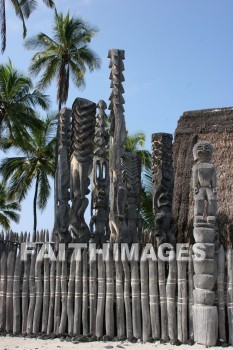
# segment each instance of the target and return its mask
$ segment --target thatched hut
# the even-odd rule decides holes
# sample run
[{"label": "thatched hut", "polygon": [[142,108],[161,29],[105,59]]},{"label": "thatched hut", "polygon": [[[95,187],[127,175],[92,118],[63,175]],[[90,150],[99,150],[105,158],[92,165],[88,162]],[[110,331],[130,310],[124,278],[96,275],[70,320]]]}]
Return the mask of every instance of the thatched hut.
[{"label": "thatched hut", "polygon": [[218,215],[218,219],[220,239],[226,242],[233,241],[233,108],[222,108],[218,109],[211,109],[185,112],[179,120],[174,139],[174,186],[173,211],[175,226],[175,232],[179,242],[192,240],[193,196],[191,182],[191,174],[193,163],[193,159],[192,150],[195,143],[200,140],[206,140],[213,144],[214,148],[213,160],[217,167]]}]

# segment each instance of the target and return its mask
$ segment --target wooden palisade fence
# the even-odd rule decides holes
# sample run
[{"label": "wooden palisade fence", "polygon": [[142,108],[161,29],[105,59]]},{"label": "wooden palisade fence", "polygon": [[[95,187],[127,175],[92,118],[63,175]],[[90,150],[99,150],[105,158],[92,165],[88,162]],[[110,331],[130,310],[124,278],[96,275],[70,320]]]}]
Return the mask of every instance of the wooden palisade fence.
[{"label": "wooden palisade fence", "polygon": [[[0,328],[2,333],[30,335],[38,336],[42,334],[57,336],[67,335],[72,336],[90,336],[94,339],[102,339],[105,335],[110,339],[141,339],[145,342],[157,339],[174,342],[178,340],[183,343],[193,339],[192,299],[193,285],[193,264],[191,247],[188,261],[177,261],[173,259],[168,262],[154,260],[150,259],[130,262],[113,259],[111,252],[107,261],[103,260],[103,254],[97,252],[97,258],[93,261],[85,248],[82,252],[81,259],[77,261],[69,255],[64,261],[51,261],[48,257],[39,262],[38,257],[42,242],[49,242],[48,233],[43,232],[30,239],[30,235],[25,234],[15,238],[12,234],[0,236]],[[219,315],[219,339],[233,345],[233,252],[231,247],[224,249],[221,245],[218,256],[216,289],[217,293],[216,303]],[[37,242],[35,254],[29,254],[26,262],[21,259],[21,246],[23,242]],[[51,246],[55,251],[56,245],[51,242]]]}]

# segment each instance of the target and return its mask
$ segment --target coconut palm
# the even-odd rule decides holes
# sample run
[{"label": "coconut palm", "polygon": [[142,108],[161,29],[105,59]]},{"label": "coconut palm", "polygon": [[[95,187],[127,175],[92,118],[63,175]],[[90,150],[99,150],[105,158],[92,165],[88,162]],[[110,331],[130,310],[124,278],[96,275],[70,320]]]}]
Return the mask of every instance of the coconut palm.
[{"label": "coconut palm", "polygon": [[81,88],[85,86],[85,75],[88,68],[91,71],[100,67],[100,60],[94,51],[90,49],[89,44],[97,31],[88,24],[81,17],[71,17],[68,11],[66,16],[55,11],[53,30],[53,36],[49,37],[44,32],[26,40],[25,45],[27,49],[41,50],[34,55],[29,69],[31,74],[35,76],[42,72],[42,76],[38,84],[38,88],[45,88],[50,85],[52,80],[56,78],[57,84],[57,99],[60,111],[62,105],[66,103],[68,96],[70,76],[75,86]]},{"label": "coconut palm", "polygon": [[[14,0],[9,0],[8,2],[12,5],[15,11],[16,16],[19,17],[22,22],[23,28],[23,37],[25,38],[27,31],[25,20],[29,17],[32,12],[37,6],[37,1],[35,0],[20,0],[22,1]],[[2,54],[5,50],[6,46],[6,6],[7,0],[0,0],[0,15],[1,37],[1,48]],[[53,8],[54,4],[53,0],[43,0],[43,1],[47,7]]]},{"label": "coconut palm", "polygon": [[7,64],[1,64],[0,67],[0,131],[8,132],[12,138],[16,137],[25,133],[25,128],[39,127],[41,121],[36,117],[34,107],[39,106],[46,110],[49,106],[49,101],[48,96],[44,95],[37,89],[33,90],[33,85],[31,79],[16,70],[10,60]]},{"label": "coconut palm", "polygon": [[152,185],[151,162],[151,156],[150,152],[144,149],[145,145],[146,137],[143,132],[139,132],[131,135],[127,135],[125,145],[125,150],[129,152],[135,152],[140,155],[142,167],[142,177],[141,200],[141,212],[143,224],[143,228],[146,229],[153,230],[154,226],[154,217],[152,205]]},{"label": "coconut palm", "polygon": [[7,158],[3,159],[0,165],[0,171],[3,177],[4,181],[9,181],[9,192],[10,196],[16,196],[20,202],[25,198],[30,188],[34,185],[34,195],[33,206],[34,222],[33,231],[36,232],[37,226],[37,207],[41,210],[45,209],[51,190],[49,181],[49,177],[54,177],[55,158],[54,153],[56,140],[55,136],[56,122],[55,123],[56,116],[51,116],[42,121],[42,127],[39,129],[35,129],[29,132],[27,137],[22,144],[17,141],[19,140],[9,140],[7,137],[0,141],[0,146],[3,148],[9,148],[9,146],[19,152],[20,156]]},{"label": "coconut palm", "polygon": [[6,186],[2,183],[0,183],[0,226],[6,230],[7,232],[10,228],[10,221],[13,221],[17,223],[19,222],[19,217],[20,205],[18,201],[15,201],[11,198],[10,198],[8,190]]}]

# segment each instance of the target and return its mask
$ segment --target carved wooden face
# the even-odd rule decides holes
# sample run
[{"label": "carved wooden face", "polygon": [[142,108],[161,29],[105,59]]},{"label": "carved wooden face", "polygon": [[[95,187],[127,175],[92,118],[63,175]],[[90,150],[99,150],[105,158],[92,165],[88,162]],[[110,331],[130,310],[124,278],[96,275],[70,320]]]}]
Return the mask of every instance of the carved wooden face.
[{"label": "carved wooden face", "polygon": [[193,151],[193,156],[195,161],[210,161],[212,157],[213,149],[213,145],[208,142],[204,141],[200,141],[194,146]]}]

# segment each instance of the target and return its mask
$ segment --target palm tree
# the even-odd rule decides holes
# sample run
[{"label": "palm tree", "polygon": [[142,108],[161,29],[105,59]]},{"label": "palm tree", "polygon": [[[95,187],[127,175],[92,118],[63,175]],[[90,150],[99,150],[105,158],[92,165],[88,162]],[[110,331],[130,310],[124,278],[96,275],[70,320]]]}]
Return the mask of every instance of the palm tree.
[{"label": "palm tree", "polygon": [[49,106],[49,101],[48,96],[44,95],[37,89],[33,90],[33,85],[31,79],[16,70],[10,60],[7,64],[1,64],[0,67],[0,131],[4,131],[10,134],[12,138],[25,134],[25,128],[38,128],[41,122],[36,116],[34,109],[37,106],[41,106],[45,111]]},{"label": "palm tree", "polygon": [[[23,26],[23,37],[25,38],[27,31],[26,25],[25,24],[25,19],[27,19],[35,8],[37,7],[37,1],[35,0],[20,0],[22,1],[14,0],[9,0],[9,3],[11,3],[15,11],[16,16],[19,17],[22,22]],[[0,0],[0,14],[1,36],[1,48],[2,54],[5,50],[6,46],[6,5],[7,1],[5,0]],[[43,0],[43,1],[47,7],[53,8],[54,4],[53,0]]]},{"label": "palm tree", "polygon": [[100,60],[94,51],[90,49],[88,44],[90,43],[97,30],[88,24],[80,17],[70,17],[69,11],[65,17],[64,15],[55,11],[53,31],[53,36],[50,37],[44,33],[41,33],[25,41],[25,45],[27,49],[37,49],[41,50],[33,56],[29,70],[32,75],[36,76],[43,70],[43,74],[38,84],[38,88],[45,88],[50,85],[53,79],[57,79],[57,99],[60,111],[62,105],[66,103],[68,96],[70,77],[71,76],[73,83],[79,88],[85,87],[85,74],[88,68],[91,71],[100,67]]},{"label": "palm tree", "polygon": [[25,198],[30,188],[35,185],[33,205],[34,222],[33,231],[36,232],[37,226],[37,205],[40,210],[45,209],[51,190],[49,180],[49,176],[54,178],[55,158],[55,146],[56,140],[55,136],[56,120],[56,116],[53,115],[46,118],[46,120],[42,122],[42,128],[33,130],[29,132],[27,137],[22,144],[17,141],[19,140],[10,140],[6,138],[1,141],[0,144],[3,148],[8,148],[10,146],[19,152],[23,156],[13,157],[3,159],[0,165],[0,171],[3,177],[4,181],[9,181],[9,192],[10,196],[16,196],[20,202]]},{"label": "palm tree", "polygon": [[145,145],[146,137],[143,132],[139,132],[131,135],[127,135],[125,145],[125,151],[130,152],[135,152],[140,155],[142,167],[142,177],[141,200],[141,212],[143,224],[143,228],[146,229],[153,230],[154,226],[154,217],[152,205],[152,185],[151,162],[151,156],[150,152],[144,149]]},{"label": "palm tree", "polygon": [[10,220],[11,220],[17,223],[19,222],[19,217],[20,205],[18,202],[11,199],[7,188],[3,183],[0,183],[0,226],[2,226],[7,232],[10,228]]}]

